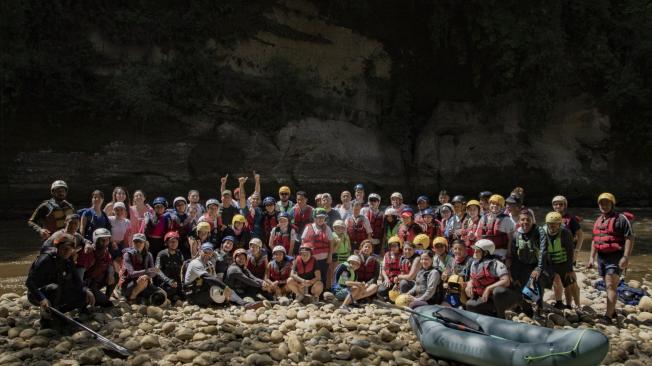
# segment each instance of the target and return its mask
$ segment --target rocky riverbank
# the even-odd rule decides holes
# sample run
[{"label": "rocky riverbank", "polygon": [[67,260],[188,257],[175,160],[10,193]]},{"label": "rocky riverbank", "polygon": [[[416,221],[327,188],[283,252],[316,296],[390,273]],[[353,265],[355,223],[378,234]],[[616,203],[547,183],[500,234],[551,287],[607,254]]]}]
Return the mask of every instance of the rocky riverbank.
[{"label": "rocky riverbank", "polygon": [[[338,304],[329,302],[303,306],[294,304],[286,306],[276,304],[250,311],[237,307],[206,309],[184,304],[159,308],[119,303],[115,308],[80,317],[89,326],[134,352],[127,360],[107,356],[86,331],[64,336],[51,330],[40,330],[38,324],[39,311],[23,296],[9,293],[0,296],[0,365],[67,365],[90,364],[117,365],[178,365],[182,364],[205,365],[298,365],[346,364],[359,365],[448,365],[453,363],[431,358],[423,350],[408,324],[408,316],[397,310],[389,310],[370,305],[347,313],[336,309]],[[593,270],[577,274],[582,285],[583,306],[580,310],[550,311],[542,325],[552,327],[592,327],[604,333],[610,338],[611,349],[603,364],[626,365],[652,365],[652,298],[645,297],[639,306],[619,306],[618,325],[606,326],[593,323],[604,310],[604,298],[590,285],[597,277]],[[522,314],[511,314],[513,320],[535,324],[533,320]],[[645,289],[652,288],[652,281],[632,282]]]}]

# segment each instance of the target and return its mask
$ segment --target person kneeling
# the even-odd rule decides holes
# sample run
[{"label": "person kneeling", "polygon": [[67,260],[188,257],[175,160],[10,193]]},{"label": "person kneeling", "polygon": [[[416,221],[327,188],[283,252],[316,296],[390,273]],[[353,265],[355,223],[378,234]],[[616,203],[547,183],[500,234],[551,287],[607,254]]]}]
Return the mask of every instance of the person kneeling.
[{"label": "person kneeling", "polygon": [[287,295],[290,291],[287,285],[287,282],[290,277],[292,269],[292,257],[287,255],[285,247],[281,245],[277,245],[272,249],[273,259],[267,266],[267,270],[265,276],[265,281],[271,284],[271,289],[277,298]]},{"label": "person kneeling", "polygon": [[376,284],[372,284],[356,281],[357,277],[356,272],[360,267],[362,261],[358,255],[350,255],[346,263],[339,264],[335,271],[335,278],[333,284],[333,291],[338,299],[343,301],[341,308],[347,310],[350,305],[356,304],[357,301],[361,299],[370,297],[376,294],[378,287]]},{"label": "person kneeling", "polygon": [[120,281],[119,285],[123,294],[129,303],[141,303],[158,306],[162,305],[167,299],[165,291],[153,284],[153,280],[158,276],[159,271],[154,265],[152,254],[148,250],[148,244],[144,234],[138,233],[133,236],[133,247],[127,248],[123,255],[123,262],[120,274]]},{"label": "person kneeling", "polygon": [[[111,236],[111,232],[104,228],[98,228],[93,233],[93,250],[88,252],[83,252],[78,255],[77,262],[78,266],[84,268],[84,275],[83,279],[84,283],[93,293],[95,297],[97,305],[104,307],[110,307],[114,305],[110,302],[110,298],[116,285],[115,282],[113,261],[109,252],[109,248]],[[105,292],[100,291],[105,287]]]},{"label": "person kneeling", "polygon": [[413,308],[429,304],[439,304],[443,299],[443,285],[441,279],[442,274],[440,269],[434,265],[434,253],[427,251],[420,255],[421,269],[417,274],[414,286],[405,294],[398,297],[396,303],[404,302]]},{"label": "person kneeling", "polygon": [[180,271],[184,262],[183,254],[178,250],[179,242],[179,233],[176,231],[171,231],[165,234],[164,241],[165,249],[158,253],[155,265],[159,272],[157,278],[157,283],[166,293],[168,298],[172,301],[181,299],[183,295],[181,290],[181,275]]},{"label": "person kneeling", "polygon": [[288,288],[296,295],[296,301],[300,302],[304,300],[305,295],[311,294],[314,298],[318,298],[321,294],[323,290],[323,283],[320,281],[321,277],[321,271],[317,267],[316,259],[312,255],[312,247],[303,243],[299,249],[299,256],[295,259],[290,277],[287,284]]},{"label": "person kneeling", "polygon": [[269,283],[256,277],[246,268],[247,260],[247,251],[241,248],[236,250],[233,255],[234,261],[228,268],[225,283],[239,296],[243,298],[248,297],[254,299],[261,295],[266,298],[271,298],[272,289]]}]

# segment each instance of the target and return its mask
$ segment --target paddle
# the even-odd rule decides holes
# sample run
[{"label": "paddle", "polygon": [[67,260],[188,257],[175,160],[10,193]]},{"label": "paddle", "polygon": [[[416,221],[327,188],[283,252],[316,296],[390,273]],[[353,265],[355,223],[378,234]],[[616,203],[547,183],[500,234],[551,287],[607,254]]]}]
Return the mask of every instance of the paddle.
[{"label": "paddle", "polygon": [[420,316],[426,319],[438,322],[447,327],[453,329],[472,333],[487,336],[498,339],[503,340],[507,339],[497,336],[481,331],[477,330],[461,324],[451,322],[441,318],[420,313],[411,309],[407,307],[402,307],[392,304],[382,302],[378,300],[373,300],[373,303],[377,305],[382,307],[396,309],[418,316]]},{"label": "paddle", "polygon": [[48,310],[59,317],[84,330],[88,332],[95,339],[101,343],[108,348],[107,351],[112,351],[123,357],[128,357],[132,354],[129,350],[118,344],[117,344],[86,326],[75,320],[51,306]]}]

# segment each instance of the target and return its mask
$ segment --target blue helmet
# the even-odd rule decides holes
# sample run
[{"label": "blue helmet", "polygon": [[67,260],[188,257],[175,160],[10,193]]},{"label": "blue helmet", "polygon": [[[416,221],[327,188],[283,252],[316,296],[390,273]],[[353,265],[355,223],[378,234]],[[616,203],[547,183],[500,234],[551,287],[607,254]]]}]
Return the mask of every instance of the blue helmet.
[{"label": "blue helmet", "polygon": [[417,198],[417,204],[420,201],[426,201],[424,202],[429,203],[429,199],[428,196],[424,195],[422,195]]},{"label": "blue helmet", "polygon": [[222,243],[223,243],[228,240],[229,240],[235,243],[235,241],[236,241],[234,237],[229,235],[230,236],[224,236],[226,237],[222,238]]},{"label": "blue helmet", "polygon": [[272,205],[274,205],[276,202],[274,198],[270,196],[266,196],[268,197],[265,197],[262,203],[263,203],[263,206]]},{"label": "blue helmet", "polygon": [[167,200],[163,197],[156,197],[152,202],[152,206],[161,205],[162,205],[167,208],[168,204]]},{"label": "blue helmet", "polygon": [[288,219],[289,221],[290,219],[290,214],[287,212],[280,212],[277,217],[278,220],[280,220],[280,218],[284,218],[283,217]]},{"label": "blue helmet", "polygon": [[421,215],[424,216],[429,215],[434,217],[434,211],[430,208],[428,208],[424,210],[423,211]]},{"label": "blue helmet", "polygon": [[364,185],[360,183],[359,183],[354,186],[354,191],[360,190],[364,190]]},{"label": "blue helmet", "polygon": [[534,303],[538,303],[541,297],[538,289],[534,286],[532,286],[536,288],[531,288],[530,286],[532,285],[532,281],[529,281],[527,285],[523,287],[522,293],[523,297],[527,302]]}]

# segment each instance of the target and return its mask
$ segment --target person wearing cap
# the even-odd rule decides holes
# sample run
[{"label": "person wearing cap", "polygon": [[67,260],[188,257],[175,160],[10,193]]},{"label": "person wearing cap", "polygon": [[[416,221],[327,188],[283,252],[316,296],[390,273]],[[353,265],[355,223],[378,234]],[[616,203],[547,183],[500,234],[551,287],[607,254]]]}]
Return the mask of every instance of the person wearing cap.
[{"label": "person wearing cap", "polygon": [[421,264],[419,255],[416,251],[415,245],[409,242],[403,242],[403,252],[400,261],[400,273],[397,277],[400,293],[405,293],[411,289],[414,285],[414,281],[418,272],[421,268]]},{"label": "person wearing cap", "polygon": [[407,206],[404,204],[403,195],[399,192],[395,192],[391,194],[390,199],[391,207],[395,209],[399,214],[404,211],[404,210]]},{"label": "person wearing cap", "polygon": [[[510,251],[510,247],[515,229],[514,222],[504,212],[505,200],[501,195],[495,194],[489,198],[489,211],[480,219],[476,233],[476,237],[479,238],[491,240],[495,247],[495,255],[502,260],[508,259],[507,255]],[[506,264],[510,266],[509,259]]]},{"label": "person wearing cap", "polygon": [[133,234],[132,241],[132,246],[126,249],[123,254],[123,261],[120,273],[120,280],[118,285],[121,289],[122,295],[131,303],[142,303],[160,306],[166,301],[165,291],[154,285],[154,279],[159,275],[159,270],[155,267],[152,255],[148,249],[149,245],[145,235],[141,233]]},{"label": "person wearing cap", "polygon": [[313,250],[311,244],[302,244],[299,250],[299,254],[294,260],[290,277],[287,282],[287,286],[295,295],[297,302],[301,303],[306,295],[312,295],[316,300],[320,296],[324,288],[322,280],[321,269],[317,266],[317,261],[312,254]]},{"label": "person wearing cap", "polygon": [[365,189],[363,184],[359,183],[354,186],[354,196],[355,198],[352,203],[356,202],[356,201],[361,203],[361,204],[363,208],[366,204],[365,199]]},{"label": "person wearing cap", "polygon": [[306,192],[302,191],[298,191],[296,194],[296,203],[288,213],[290,214],[291,222],[297,229],[297,232],[302,233],[306,226],[313,222],[313,207],[307,204],[308,198]]},{"label": "person wearing cap", "polygon": [[418,211],[415,214],[415,221],[419,223],[423,222],[422,221],[422,216],[425,211],[429,209],[431,209],[430,206],[430,201],[429,197],[425,195],[420,195],[422,196],[417,197],[417,207]]},{"label": "person wearing cap", "polygon": [[376,193],[371,193],[368,198],[368,206],[363,207],[360,214],[366,217],[371,227],[372,232],[371,235],[371,240],[374,245],[374,253],[378,255],[384,255],[383,242],[383,236],[384,232],[383,229],[384,213],[379,209],[381,200],[381,196]]},{"label": "person wearing cap", "polygon": [[180,234],[175,231],[170,231],[164,236],[165,249],[158,253],[155,262],[155,267],[160,271],[154,282],[165,291],[168,298],[172,301],[182,298],[182,283],[180,271],[183,265],[185,256],[178,250]]},{"label": "person wearing cap", "polygon": [[256,277],[260,279],[264,279],[268,263],[268,258],[265,250],[263,249],[261,240],[257,238],[252,238],[249,242],[249,249],[247,253],[247,261],[246,266],[249,271]]},{"label": "person wearing cap", "polygon": [[34,211],[28,220],[28,224],[40,237],[44,241],[49,238],[51,234],[58,230],[63,229],[65,225],[65,219],[67,215],[75,213],[74,207],[66,200],[68,189],[67,184],[62,180],[57,180],[52,183],[51,188],[51,198],[41,203]]},{"label": "person wearing cap", "polygon": [[269,283],[273,294],[278,298],[286,295],[291,291],[287,286],[287,282],[290,277],[293,263],[292,262],[293,258],[287,255],[285,247],[279,245],[273,248],[272,253],[272,260],[268,263],[265,275],[264,280]]},{"label": "person wearing cap", "polygon": [[338,220],[342,220],[339,211],[332,207],[332,196],[328,193],[322,193],[321,198],[321,208],[323,208],[327,215],[327,219],[326,222],[329,227],[333,230],[333,224]]},{"label": "person wearing cap", "polygon": [[[75,251],[73,236],[63,234],[53,241],[54,250],[42,253],[38,257],[31,265],[25,284],[27,291],[27,298],[30,303],[41,308],[41,328],[51,328],[57,320],[53,319],[48,310],[51,306],[64,313],[75,309],[84,310],[86,305],[94,306],[95,300],[93,293],[83,286],[82,280],[77,271],[74,270],[74,265],[71,259]],[[64,325],[60,323],[56,325]]]},{"label": "person wearing cap", "polygon": [[[92,291],[97,305],[104,307],[109,307],[114,305],[109,300],[116,285],[115,272],[112,258],[109,251],[109,247],[111,244],[111,232],[103,228],[98,228],[93,235],[93,250],[89,252],[80,252],[77,259],[77,267],[83,271],[83,280],[86,287]],[[100,291],[105,287],[105,292]]]},{"label": "person wearing cap", "polygon": [[294,204],[290,198],[291,194],[291,189],[287,186],[280,187],[278,192],[279,196],[279,200],[276,204],[276,211],[281,212],[289,212],[292,208]]},{"label": "person wearing cap", "polygon": [[401,223],[399,219],[399,213],[392,207],[387,207],[384,212],[383,229],[383,251],[389,250],[389,239],[395,236],[398,236],[398,232]]},{"label": "person wearing cap", "polygon": [[413,212],[411,208],[407,208],[401,212],[401,223],[398,230],[398,235],[400,239],[404,242],[412,242],[417,234],[423,233],[421,226],[414,222],[413,217]]},{"label": "person wearing cap", "polygon": [[[584,236],[580,223],[582,219],[576,216],[570,215],[567,210],[568,208],[568,200],[563,196],[559,195],[552,198],[552,207],[554,211],[559,213],[562,217],[562,226],[570,231],[573,236],[574,247],[573,258],[573,264],[575,264],[583,242]],[[565,293],[566,297],[566,303],[569,304],[574,301],[576,305],[579,304],[580,298],[580,289],[576,277],[576,273],[574,272],[570,275],[573,276],[573,282]],[[569,295],[573,298],[571,299],[568,295]]]},{"label": "person wearing cap", "polygon": [[341,203],[336,206],[336,208],[342,220],[346,220],[352,213],[353,208],[352,203],[351,193],[348,191],[342,191],[340,197],[340,201]]},{"label": "person wearing cap", "polygon": [[[553,290],[555,297],[555,307],[559,309],[563,309],[562,294],[566,293],[566,300],[572,300],[572,296],[570,286],[575,282],[575,278],[573,268],[573,254],[575,246],[573,242],[573,236],[569,229],[563,228],[563,223],[562,216],[557,212],[552,211],[547,214],[545,220],[544,230],[546,234],[547,253],[554,276]],[[566,308],[572,308],[572,301],[567,301]],[[579,298],[575,305],[580,307]]]},{"label": "person wearing cap", "polygon": [[371,240],[373,232],[369,221],[367,217],[361,214],[362,205],[359,201],[353,202],[353,212],[345,221],[347,228],[347,232],[350,239],[352,251],[357,252],[362,242],[366,240]]},{"label": "person wearing cap", "polygon": [[400,239],[396,236],[389,239],[389,249],[384,256],[381,274],[382,278],[382,282],[378,288],[378,295],[385,300],[389,300],[389,292],[393,289],[398,289],[398,281],[399,283],[398,275],[401,274],[401,258],[403,254]]},{"label": "person wearing cap", "polygon": [[253,299],[257,298],[259,295],[269,299],[272,299],[272,289],[269,283],[260,278],[257,277],[247,269],[247,250],[240,248],[234,251],[233,258],[234,262],[228,267],[225,282],[236,294],[242,298],[249,297]]},{"label": "person wearing cap", "polygon": [[492,192],[488,191],[483,191],[479,193],[478,198],[478,199],[480,203],[481,211],[481,215],[483,215],[488,212],[489,212],[489,200],[492,195],[493,195]]},{"label": "person wearing cap", "polygon": [[440,304],[443,300],[444,293],[442,279],[441,281],[442,270],[434,264],[434,254],[429,251],[425,251],[420,256],[421,268],[417,274],[415,280],[414,285],[410,290],[406,292],[409,307],[414,308],[429,304]]},{"label": "person wearing cap", "polygon": [[460,238],[465,244],[467,249],[467,255],[472,258],[473,255],[473,245],[477,239],[476,234],[477,228],[480,220],[481,206],[480,202],[476,200],[469,200],[466,204],[467,219],[462,222]]},{"label": "person wearing cap", "polygon": [[224,236],[231,236],[235,239],[234,242],[234,247],[237,249],[242,248],[248,250],[249,246],[249,242],[251,239],[251,232],[247,226],[247,222],[245,216],[238,214],[233,216],[231,225],[226,228],[223,233]]},{"label": "person wearing cap", "polygon": [[467,311],[473,312],[486,315],[496,315],[501,318],[505,318],[505,311],[510,309],[518,305],[522,302],[522,297],[520,291],[516,291],[509,288],[510,284],[510,275],[508,270],[504,263],[494,256],[495,246],[491,240],[485,239],[480,239],[474,243],[474,261],[471,266],[469,272],[471,280],[467,282],[465,290],[469,299],[466,304]]},{"label": "person wearing cap", "polygon": [[433,259],[434,260],[433,265],[443,273],[446,268],[450,265],[454,258],[449,252],[449,244],[447,239],[441,236],[433,239],[432,244],[434,254]]},{"label": "person wearing cap", "polygon": [[111,240],[109,252],[113,260],[113,265],[116,273],[118,273],[122,263],[122,252],[131,242],[131,238],[132,234],[131,229],[131,223],[127,216],[127,210],[125,204],[119,201],[113,204],[112,210],[115,216],[109,216],[108,218],[111,225]]},{"label": "person wearing cap", "polygon": [[86,240],[92,241],[93,232],[99,228],[103,228],[111,230],[111,225],[107,215],[102,209],[102,205],[104,201],[104,196],[103,192],[99,190],[94,190],[91,195],[91,207],[85,209],[80,211],[81,220],[80,221],[80,231]]},{"label": "person wearing cap", "polygon": [[206,210],[204,206],[200,202],[200,193],[197,189],[192,189],[188,191],[187,200],[188,204],[186,208],[186,213],[190,215],[192,208],[197,216],[192,219],[197,219],[204,214]]},{"label": "person wearing cap", "polygon": [[301,246],[307,245],[311,247],[312,251],[312,255],[311,257],[315,259],[317,268],[320,274],[320,279],[322,284],[329,283],[327,276],[328,276],[328,272],[329,264],[332,263],[332,254],[331,241],[332,231],[325,221],[327,216],[323,208],[314,209],[315,215],[315,222],[306,226],[301,237]]}]

